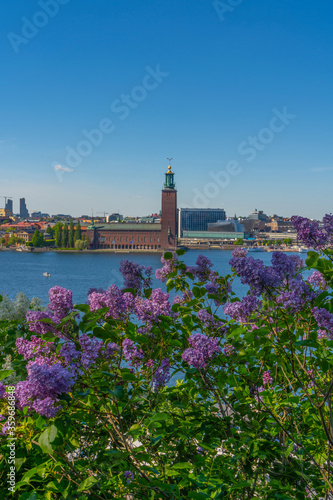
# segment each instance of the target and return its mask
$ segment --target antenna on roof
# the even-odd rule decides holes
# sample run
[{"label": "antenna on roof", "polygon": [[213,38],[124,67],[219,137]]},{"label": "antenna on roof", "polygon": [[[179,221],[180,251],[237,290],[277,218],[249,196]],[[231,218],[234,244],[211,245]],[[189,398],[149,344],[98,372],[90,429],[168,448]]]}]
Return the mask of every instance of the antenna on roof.
[{"label": "antenna on roof", "polygon": [[168,158],[166,159],[170,162],[168,163],[171,164],[171,160],[172,162],[173,158]]}]

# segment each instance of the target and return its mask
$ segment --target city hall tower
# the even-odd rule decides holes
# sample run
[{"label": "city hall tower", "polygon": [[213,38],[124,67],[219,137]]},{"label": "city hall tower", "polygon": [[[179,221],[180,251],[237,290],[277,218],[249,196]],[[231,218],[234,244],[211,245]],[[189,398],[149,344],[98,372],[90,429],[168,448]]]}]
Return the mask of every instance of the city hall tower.
[{"label": "city hall tower", "polygon": [[162,210],[161,233],[161,245],[162,249],[171,249],[177,247],[177,190],[175,189],[174,174],[172,171],[170,163],[169,165],[168,170],[165,174],[165,180],[164,187],[162,191],[162,205],[161,210]]}]

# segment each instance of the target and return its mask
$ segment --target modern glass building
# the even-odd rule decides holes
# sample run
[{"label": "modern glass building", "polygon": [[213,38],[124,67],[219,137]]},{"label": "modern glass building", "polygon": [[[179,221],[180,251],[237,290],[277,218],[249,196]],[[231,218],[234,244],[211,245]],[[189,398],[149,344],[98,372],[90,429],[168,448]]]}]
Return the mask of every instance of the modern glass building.
[{"label": "modern glass building", "polygon": [[178,236],[179,238],[183,237],[183,232],[196,231],[207,231],[209,223],[215,223],[219,221],[224,221],[226,217],[225,209],[209,209],[211,208],[203,209],[179,208],[178,211]]}]

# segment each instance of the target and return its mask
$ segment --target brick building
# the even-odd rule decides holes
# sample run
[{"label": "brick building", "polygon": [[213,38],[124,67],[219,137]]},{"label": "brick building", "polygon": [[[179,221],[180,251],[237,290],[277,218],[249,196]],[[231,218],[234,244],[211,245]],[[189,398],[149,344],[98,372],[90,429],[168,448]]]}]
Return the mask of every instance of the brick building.
[{"label": "brick building", "polygon": [[152,223],[148,222],[134,223],[122,223],[96,224],[93,222],[87,229],[86,233],[89,243],[89,249],[96,249],[135,250],[154,250],[158,251],[177,248],[177,192],[175,188],[174,175],[169,164],[168,170],[165,175],[165,180],[164,187],[162,191],[162,210],[161,223]]}]

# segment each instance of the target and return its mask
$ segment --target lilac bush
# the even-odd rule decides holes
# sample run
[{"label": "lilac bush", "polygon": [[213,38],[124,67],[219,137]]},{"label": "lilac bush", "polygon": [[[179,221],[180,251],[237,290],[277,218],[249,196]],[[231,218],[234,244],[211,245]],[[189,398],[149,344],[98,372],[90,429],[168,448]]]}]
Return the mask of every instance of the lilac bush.
[{"label": "lilac bush", "polygon": [[[331,241],[333,222],[332,216],[325,216],[322,226],[300,218],[294,219],[299,236],[321,252],[310,251],[305,263],[297,256],[273,253],[270,266],[249,256],[245,250],[234,250],[230,264],[232,269],[231,275],[221,277],[206,257],[200,255],[195,266],[187,267],[180,259],[183,250],[163,255],[162,269],[155,273],[165,288],[151,289],[151,270],[126,261],[121,264],[125,287],[89,290],[87,304],[74,306],[71,292],[57,287],[50,290],[48,310],[27,311],[26,323],[21,321],[0,332],[2,364],[10,355],[12,364],[0,371],[0,424],[2,440],[0,444],[0,475],[5,478],[10,467],[7,441],[10,437],[9,403],[14,400],[16,421],[16,489],[7,496],[24,500],[28,498],[108,499],[113,498],[157,499],[209,498],[235,500],[254,498],[303,499],[307,488],[320,499],[332,493],[333,419],[333,334],[332,283],[333,271]],[[237,275],[250,290],[238,300],[231,285]],[[315,271],[307,280],[303,276],[304,269]]]}]

